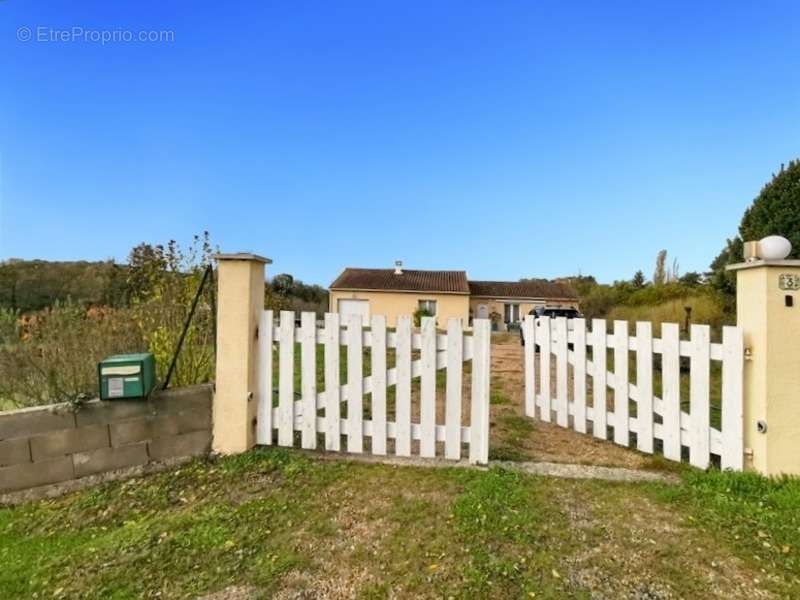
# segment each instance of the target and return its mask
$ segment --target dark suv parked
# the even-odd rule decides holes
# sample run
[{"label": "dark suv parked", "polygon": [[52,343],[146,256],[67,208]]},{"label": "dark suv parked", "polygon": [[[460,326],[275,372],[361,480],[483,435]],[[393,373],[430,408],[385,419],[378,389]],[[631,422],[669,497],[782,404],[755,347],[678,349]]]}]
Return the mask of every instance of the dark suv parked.
[{"label": "dark suv parked", "polygon": [[[539,307],[528,312],[529,315],[533,315],[537,318],[544,316],[552,318],[561,317],[566,317],[568,320],[568,328],[572,329],[572,325],[569,320],[582,317],[581,313],[577,310],[573,308],[551,308]],[[520,337],[521,345],[525,346],[525,342],[522,328],[520,328]],[[539,347],[537,343],[536,350],[538,351]]]}]

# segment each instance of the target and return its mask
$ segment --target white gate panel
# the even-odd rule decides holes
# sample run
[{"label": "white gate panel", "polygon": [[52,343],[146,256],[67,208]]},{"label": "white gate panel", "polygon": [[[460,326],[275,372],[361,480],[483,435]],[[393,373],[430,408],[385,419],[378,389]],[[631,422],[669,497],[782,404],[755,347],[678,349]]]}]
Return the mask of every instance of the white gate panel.
[{"label": "white gate panel", "polygon": [[[294,446],[297,431],[303,448],[314,449],[317,445],[317,434],[324,434],[326,451],[340,451],[344,435],[348,452],[386,455],[391,441],[396,456],[411,456],[417,441],[420,457],[434,458],[437,453],[437,443],[443,443],[445,459],[460,460],[463,444],[468,444],[469,462],[485,464],[488,460],[490,372],[490,324],[488,320],[475,319],[472,335],[465,335],[459,320],[450,320],[446,334],[437,332],[434,318],[423,318],[421,332],[413,332],[411,316],[398,316],[396,331],[387,332],[385,317],[374,315],[366,328],[362,314],[327,313],[323,329],[317,329],[314,313],[302,313],[300,328],[296,327],[294,312],[284,310],[276,327],[272,311],[264,311],[260,319],[258,397],[256,432],[258,444],[270,444],[276,431],[279,446]],[[472,360],[471,422],[467,427],[461,425],[463,382],[462,362]],[[436,372],[447,368],[444,413],[444,423],[437,423]],[[387,392],[394,387],[394,420],[388,413]],[[277,359],[277,406],[273,407],[274,355]],[[317,355],[318,344],[323,346],[324,362],[318,375]],[[295,358],[299,350],[299,389],[295,389]],[[412,422],[413,402],[419,402],[419,422]],[[412,392],[413,378],[420,378],[420,392],[417,398]],[[395,365],[388,369],[387,352],[394,349]],[[370,357],[371,369],[369,376],[364,374],[364,356]],[[324,391],[317,390],[318,378],[324,382]],[[341,358],[342,346],[346,348],[344,365]],[[345,366],[347,375],[343,383],[342,370]]]},{"label": "white gate panel", "polygon": [[[533,417],[532,406],[540,406],[540,419],[551,421],[551,354],[555,357],[555,396],[556,424],[568,428],[570,416],[574,430],[584,433],[591,422],[594,437],[606,439],[608,425],[614,428],[614,442],[628,447],[632,432],[636,437],[636,448],[642,452],[653,453],[658,439],[665,458],[681,461],[682,448],[687,448],[691,465],[707,468],[715,454],[722,468],[741,470],[743,466],[743,335],[740,327],[724,327],[722,344],[710,342],[710,328],[705,325],[692,325],[689,340],[681,341],[678,324],[661,324],[661,338],[654,338],[652,324],[647,322],[636,323],[636,335],[630,337],[627,321],[614,322],[613,334],[608,336],[604,319],[595,319],[589,332],[583,319],[576,319],[569,328],[565,318],[547,319],[528,316],[523,324],[525,343],[525,413]],[[721,363],[720,429],[711,426],[711,365],[714,360]],[[688,398],[681,398],[681,356],[690,358]],[[565,420],[565,366],[573,364],[573,399],[568,401]],[[587,374],[592,380],[592,406],[587,405]],[[607,391],[610,387],[614,393],[613,410],[607,408]],[[661,398],[654,394],[657,374],[661,379]],[[608,372],[607,357],[610,350],[613,357],[613,372]],[[630,354],[635,353],[635,374],[630,371]],[[657,373],[654,369],[654,358],[660,367]],[[636,416],[631,416],[631,406],[635,406]],[[688,411],[681,410],[682,400]]]}]

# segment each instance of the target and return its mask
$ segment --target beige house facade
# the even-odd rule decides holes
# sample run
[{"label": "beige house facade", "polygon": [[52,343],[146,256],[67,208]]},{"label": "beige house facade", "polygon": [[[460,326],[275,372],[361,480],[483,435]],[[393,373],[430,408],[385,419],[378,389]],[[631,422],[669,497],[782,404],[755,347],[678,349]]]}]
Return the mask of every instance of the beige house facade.
[{"label": "beige house facade", "polygon": [[560,282],[552,282],[544,280],[526,280],[515,282],[487,281],[469,281],[470,293],[470,313],[473,318],[489,318],[506,326],[518,323],[538,308],[549,309],[578,310],[578,298],[571,286]]},{"label": "beige house facade", "polygon": [[385,315],[389,327],[395,327],[399,315],[412,315],[421,309],[436,317],[438,328],[445,328],[449,319],[458,318],[468,328],[473,318],[490,318],[498,329],[505,329],[518,323],[531,311],[539,307],[578,310],[578,298],[569,284],[544,280],[527,280],[515,282],[489,281],[469,281],[465,271],[439,271],[405,270],[398,264],[394,269],[378,269],[346,268],[329,287],[329,310],[345,317],[354,314],[360,315],[366,324],[373,315]]},{"label": "beige house facade", "polygon": [[437,319],[437,326],[444,327],[450,318],[459,318],[466,324],[469,319],[469,296],[447,293],[394,291],[356,290],[338,291],[330,290],[330,311],[342,314],[357,312],[367,320],[372,314],[386,315],[389,327],[395,327],[397,315],[413,315],[420,307],[422,301],[428,306],[436,306],[434,314]]}]

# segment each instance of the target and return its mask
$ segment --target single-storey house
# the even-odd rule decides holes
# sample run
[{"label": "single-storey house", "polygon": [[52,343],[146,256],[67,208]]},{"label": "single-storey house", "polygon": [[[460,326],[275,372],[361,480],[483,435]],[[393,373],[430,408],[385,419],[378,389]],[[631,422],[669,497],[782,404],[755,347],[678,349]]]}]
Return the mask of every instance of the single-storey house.
[{"label": "single-storey house", "polygon": [[499,324],[508,325],[518,323],[531,311],[537,307],[556,308],[578,308],[578,298],[573,288],[566,283],[543,280],[526,280],[514,282],[490,281],[469,281],[465,271],[406,270],[399,261],[393,269],[346,268],[329,287],[329,310],[344,315],[359,314],[367,323],[372,314],[386,315],[388,326],[396,326],[397,315],[412,315],[419,309],[424,309],[437,318],[437,326],[444,328],[450,318],[459,318],[467,327],[473,318],[489,318]]}]

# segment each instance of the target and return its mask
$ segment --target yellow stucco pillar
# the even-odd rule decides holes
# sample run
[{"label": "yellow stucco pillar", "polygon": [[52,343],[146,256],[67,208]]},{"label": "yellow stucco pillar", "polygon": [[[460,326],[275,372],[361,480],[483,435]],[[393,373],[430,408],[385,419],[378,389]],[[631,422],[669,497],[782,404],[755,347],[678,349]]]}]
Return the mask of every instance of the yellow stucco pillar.
[{"label": "yellow stucco pillar", "polygon": [[800,474],[800,260],[756,260],[727,267],[737,272],[737,322],[743,329],[746,358],[744,369],[744,442],[747,467],[766,475],[789,474]]},{"label": "yellow stucco pillar", "polygon": [[246,451],[255,444],[255,432],[257,372],[257,328],[261,312],[264,308],[265,265],[271,263],[269,259],[251,254],[218,254],[218,294],[216,372],[215,391],[213,406],[213,450],[223,454],[232,454]]}]

